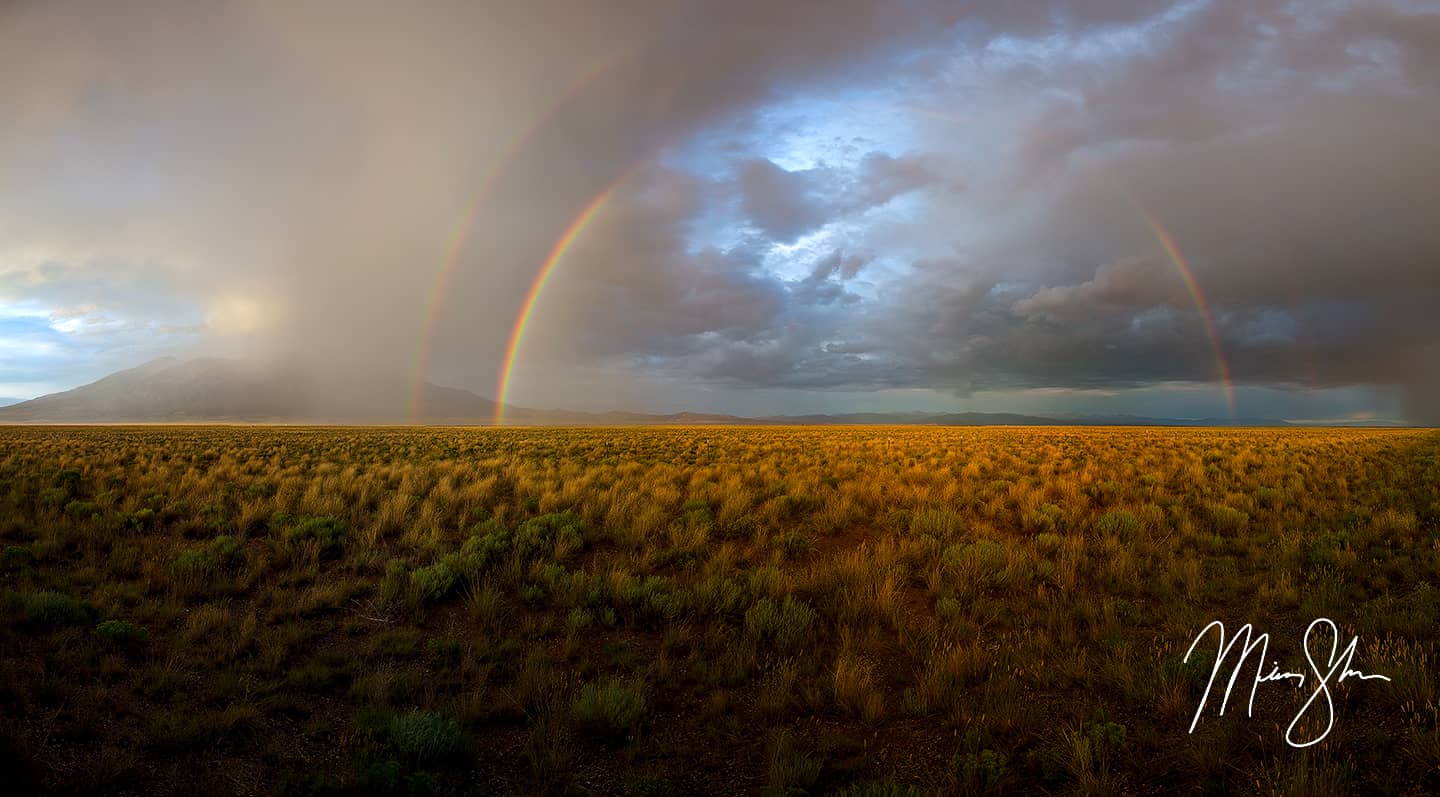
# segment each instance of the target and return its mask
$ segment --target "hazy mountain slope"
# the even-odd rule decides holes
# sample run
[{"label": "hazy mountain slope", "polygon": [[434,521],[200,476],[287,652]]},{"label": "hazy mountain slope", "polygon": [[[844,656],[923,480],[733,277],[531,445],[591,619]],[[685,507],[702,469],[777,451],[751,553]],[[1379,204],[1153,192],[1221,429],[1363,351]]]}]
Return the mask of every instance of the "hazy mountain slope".
[{"label": "hazy mountain slope", "polygon": [[233,361],[209,358],[184,362],[164,357],[138,367],[116,372],[95,382],[0,409],[0,419],[7,421],[53,421],[58,422],[262,419],[292,414],[304,404],[300,386],[278,374],[267,373],[255,366]]},{"label": "hazy mountain slope", "polygon": [[[228,359],[206,358],[184,361],[162,358],[71,390],[0,408],[0,422],[162,422],[207,421],[390,423],[406,422],[410,395],[405,385],[361,377],[322,376],[295,366],[264,365]],[[495,403],[465,391],[427,385],[424,394],[425,421],[434,422],[485,422],[493,418]]]}]

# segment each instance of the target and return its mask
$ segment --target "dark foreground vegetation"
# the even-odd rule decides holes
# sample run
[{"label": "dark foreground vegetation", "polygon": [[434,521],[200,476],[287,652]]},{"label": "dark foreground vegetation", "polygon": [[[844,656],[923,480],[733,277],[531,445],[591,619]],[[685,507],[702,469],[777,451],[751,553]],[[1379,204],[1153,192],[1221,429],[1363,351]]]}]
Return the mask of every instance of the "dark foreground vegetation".
[{"label": "dark foreground vegetation", "polygon": [[[771,428],[572,429],[26,428],[0,428],[0,765],[8,792],[191,794],[731,794],[1114,793],[1433,794],[1440,790],[1440,701],[1436,668],[1440,611],[1440,436],[1422,431],[1097,429]],[[1210,713],[1187,735],[1215,644],[1184,663],[1187,645],[1214,618],[1272,633],[1270,659],[1304,672],[1301,632],[1317,616],[1360,638],[1355,665],[1392,681],[1347,681],[1335,690],[1335,728],[1321,744],[1291,749],[1282,734],[1310,690],[1267,684],[1248,718],[1244,677],[1224,718]]]}]

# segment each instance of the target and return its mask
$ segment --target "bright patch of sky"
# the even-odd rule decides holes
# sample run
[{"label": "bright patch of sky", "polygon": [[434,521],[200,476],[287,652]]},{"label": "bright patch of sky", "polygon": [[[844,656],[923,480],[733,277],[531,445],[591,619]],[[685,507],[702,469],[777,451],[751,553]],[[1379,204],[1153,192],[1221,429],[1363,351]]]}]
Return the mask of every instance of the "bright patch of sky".
[{"label": "bright patch of sky", "polygon": [[174,351],[176,347],[192,343],[202,328],[198,320],[181,311],[174,319],[141,318],[91,305],[59,307],[28,299],[0,303],[0,398],[31,398],[65,389],[93,380],[120,368],[128,367]]},{"label": "bright patch of sky", "polygon": [[809,276],[812,272],[817,262],[833,252],[837,235],[836,224],[829,224],[809,234],[802,236],[792,244],[774,243],[762,260],[765,270],[785,280],[799,280]]},{"label": "bright patch of sky", "polygon": [[[700,175],[722,184],[733,180],[736,162],[765,158],[786,171],[802,171],[820,167],[854,172],[866,156],[879,152],[897,158],[916,148],[913,116],[893,101],[890,91],[852,87],[824,97],[799,96],[782,99],[711,128],[666,155],[665,165]],[[715,204],[691,223],[688,245],[692,253],[711,246],[725,250],[752,243],[753,236],[732,198]],[[811,252],[821,243],[836,236],[827,226],[789,245],[774,245],[764,256],[764,267],[785,279],[797,278],[807,273],[805,265],[789,257],[793,252]]]}]

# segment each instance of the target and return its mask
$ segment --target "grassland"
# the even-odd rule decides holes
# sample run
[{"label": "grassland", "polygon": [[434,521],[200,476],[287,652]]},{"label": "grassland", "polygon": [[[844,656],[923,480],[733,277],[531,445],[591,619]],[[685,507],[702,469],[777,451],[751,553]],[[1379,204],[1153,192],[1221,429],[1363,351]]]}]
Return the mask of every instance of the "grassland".
[{"label": "grassland", "polygon": [[[0,429],[0,765],[10,785],[59,793],[248,794],[789,794],[1261,792],[1266,794],[1435,793],[1440,790],[1440,702],[1436,666],[1440,614],[1440,436],[1426,431],[914,428],[420,429],[94,427]],[[1393,679],[1340,685],[1333,733],[1304,751],[1285,746],[1281,733],[1309,690],[1268,689],[1248,719],[1242,704],[1186,733],[1209,668],[1181,658],[1200,628],[1215,618],[1272,632],[1272,657],[1301,670],[1301,631],[1318,615],[1361,637],[1357,665]]]}]

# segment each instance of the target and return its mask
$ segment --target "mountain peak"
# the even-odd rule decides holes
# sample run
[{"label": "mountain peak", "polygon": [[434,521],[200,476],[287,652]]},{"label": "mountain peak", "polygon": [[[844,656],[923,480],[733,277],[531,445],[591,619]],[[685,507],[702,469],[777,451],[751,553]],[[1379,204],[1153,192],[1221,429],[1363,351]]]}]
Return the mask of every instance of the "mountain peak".
[{"label": "mountain peak", "polygon": [[[403,380],[366,376],[343,379],[323,377],[299,365],[266,363],[216,357],[185,359],[163,357],[108,375],[90,384],[0,408],[0,422],[210,422],[406,423],[411,393]],[[486,423],[494,416],[494,403],[472,393],[427,384],[424,397],[425,422]]]}]

